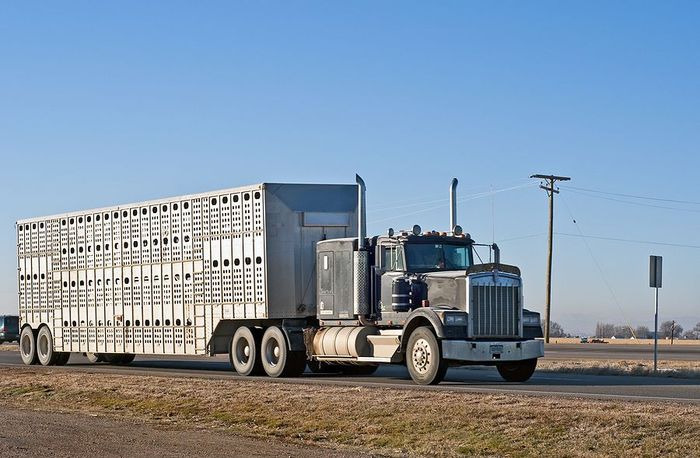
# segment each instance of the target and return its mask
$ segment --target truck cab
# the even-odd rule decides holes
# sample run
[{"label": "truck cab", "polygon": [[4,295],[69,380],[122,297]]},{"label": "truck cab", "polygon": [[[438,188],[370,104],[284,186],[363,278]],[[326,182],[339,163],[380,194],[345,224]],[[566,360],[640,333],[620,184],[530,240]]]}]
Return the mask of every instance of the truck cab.
[{"label": "truck cab", "polygon": [[[496,245],[479,245],[455,223],[449,232],[423,231],[419,226],[396,232],[391,229],[383,236],[326,240],[317,243],[317,294],[319,329],[314,338],[313,358],[329,363],[342,364],[405,363],[414,381],[420,384],[435,384],[442,380],[449,366],[474,365],[494,365],[506,381],[524,381],[530,378],[544,350],[543,341],[534,339],[542,335],[539,314],[523,308],[522,279],[518,267],[500,263],[500,251]],[[473,262],[477,246],[487,247],[493,263]]]}]

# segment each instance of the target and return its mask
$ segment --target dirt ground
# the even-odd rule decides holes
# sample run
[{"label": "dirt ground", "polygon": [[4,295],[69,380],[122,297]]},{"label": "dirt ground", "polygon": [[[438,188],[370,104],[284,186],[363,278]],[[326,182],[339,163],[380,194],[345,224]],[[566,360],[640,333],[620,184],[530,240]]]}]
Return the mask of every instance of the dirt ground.
[{"label": "dirt ground", "polygon": [[94,456],[107,457],[142,456],[182,457],[186,456],[269,457],[305,457],[314,458],[337,457],[356,457],[357,453],[340,452],[324,448],[291,444],[275,439],[257,439],[224,433],[217,429],[206,428],[192,429],[160,427],[134,420],[126,421],[108,417],[76,413],[47,412],[18,409],[3,409],[3,419],[0,431],[0,448],[2,456],[23,457],[55,457]]},{"label": "dirt ground", "polygon": [[[219,380],[75,372],[59,368],[0,368],[0,409],[28,414],[31,422],[9,421],[13,426],[3,432],[19,453],[35,456],[45,448],[57,453],[133,455],[154,454],[193,454],[198,455],[239,454],[238,444],[253,444],[239,453],[250,457],[252,451],[267,456],[296,456],[297,451],[308,457],[366,453],[394,456],[491,456],[516,457],[691,456],[700,448],[700,406],[658,402],[638,402],[534,397],[518,395],[402,390],[387,388],[284,384],[269,380]],[[30,424],[31,431],[18,430],[20,424]],[[40,444],[45,430],[49,446]],[[95,433],[105,430],[104,440]]]}]

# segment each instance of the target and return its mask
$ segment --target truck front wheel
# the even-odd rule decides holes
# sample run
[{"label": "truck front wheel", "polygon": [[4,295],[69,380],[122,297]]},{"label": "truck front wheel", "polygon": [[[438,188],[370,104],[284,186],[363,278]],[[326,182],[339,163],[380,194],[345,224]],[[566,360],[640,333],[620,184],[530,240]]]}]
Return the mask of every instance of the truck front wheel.
[{"label": "truck front wheel", "polygon": [[446,361],[442,358],[440,346],[437,338],[430,328],[426,327],[418,327],[410,334],[406,351],[406,362],[409,373],[414,382],[421,385],[431,385],[440,383],[446,375],[447,369]]},{"label": "truck front wheel", "polygon": [[537,365],[537,358],[529,360],[497,364],[497,370],[504,380],[511,382],[524,382],[531,378]]}]

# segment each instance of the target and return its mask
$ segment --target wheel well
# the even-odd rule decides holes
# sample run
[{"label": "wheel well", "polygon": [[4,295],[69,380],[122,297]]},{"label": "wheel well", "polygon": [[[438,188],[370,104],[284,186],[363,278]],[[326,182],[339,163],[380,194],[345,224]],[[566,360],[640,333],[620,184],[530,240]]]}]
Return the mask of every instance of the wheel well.
[{"label": "wheel well", "polygon": [[435,330],[432,324],[428,318],[420,316],[411,320],[406,326],[403,331],[401,342],[401,349],[402,353],[405,353],[409,338],[412,332],[419,327],[423,326],[427,327],[435,334],[436,334]]}]

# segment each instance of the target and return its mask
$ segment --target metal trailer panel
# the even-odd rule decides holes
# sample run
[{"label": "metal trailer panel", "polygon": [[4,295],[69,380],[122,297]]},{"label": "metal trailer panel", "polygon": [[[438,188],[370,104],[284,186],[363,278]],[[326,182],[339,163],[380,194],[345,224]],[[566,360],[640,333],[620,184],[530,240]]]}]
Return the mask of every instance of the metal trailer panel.
[{"label": "metal trailer panel", "polygon": [[18,303],[22,324],[29,324],[35,329],[44,324],[51,328],[57,351],[117,353],[203,354],[220,320],[301,318],[315,316],[315,242],[324,238],[353,236],[356,232],[356,185],[261,184],[239,188],[23,220],[17,223]]}]

